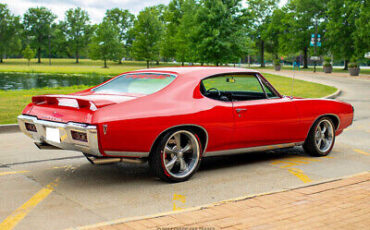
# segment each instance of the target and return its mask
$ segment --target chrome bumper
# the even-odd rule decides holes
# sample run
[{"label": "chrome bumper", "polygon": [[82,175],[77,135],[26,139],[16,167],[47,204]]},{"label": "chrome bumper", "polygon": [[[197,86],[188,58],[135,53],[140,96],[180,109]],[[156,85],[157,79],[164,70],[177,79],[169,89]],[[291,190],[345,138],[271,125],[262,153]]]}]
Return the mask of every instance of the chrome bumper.
[{"label": "chrome bumper", "polygon": [[[70,122],[68,123],[62,123],[50,121],[40,120],[35,117],[31,116],[23,115],[19,115],[18,120],[19,126],[21,131],[31,138],[35,140],[36,144],[42,145],[47,144],[54,146],[60,149],[69,150],[79,151],[90,154],[96,156],[102,156],[99,150],[98,143],[97,130],[96,126]],[[60,142],[51,141],[46,139],[46,129],[47,127],[59,129]],[[87,134],[87,142],[80,141],[72,139],[71,130],[75,131],[82,132]],[[33,124],[36,126],[37,132],[28,131],[26,128],[25,123]]]}]

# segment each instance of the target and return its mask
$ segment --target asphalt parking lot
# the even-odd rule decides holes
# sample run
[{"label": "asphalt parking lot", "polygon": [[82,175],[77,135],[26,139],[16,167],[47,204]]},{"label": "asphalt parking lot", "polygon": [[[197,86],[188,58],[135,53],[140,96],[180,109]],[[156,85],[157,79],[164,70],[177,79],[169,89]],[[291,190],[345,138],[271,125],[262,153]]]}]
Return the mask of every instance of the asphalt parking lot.
[{"label": "asphalt parking lot", "polygon": [[[93,166],[78,152],[47,150],[40,151],[33,145],[32,140],[20,133],[0,134],[0,229],[62,229],[93,224],[120,218],[147,215],[192,207],[251,194],[264,193],[300,186],[304,184],[317,183],[370,170],[370,80],[362,79],[300,72],[296,74],[297,78],[323,83],[341,88],[343,92],[338,99],[351,103],[355,108],[355,120],[352,126],[336,139],[336,143],[332,153],[328,157],[318,158],[308,156],[299,148],[224,157],[210,158],[203,161],[200,169],[190,181],[176,184],[168,184],[153,178],[149,173],[148,165],[117,164]],[[281,75],[291,76],[291,72],[281,71]]]}]

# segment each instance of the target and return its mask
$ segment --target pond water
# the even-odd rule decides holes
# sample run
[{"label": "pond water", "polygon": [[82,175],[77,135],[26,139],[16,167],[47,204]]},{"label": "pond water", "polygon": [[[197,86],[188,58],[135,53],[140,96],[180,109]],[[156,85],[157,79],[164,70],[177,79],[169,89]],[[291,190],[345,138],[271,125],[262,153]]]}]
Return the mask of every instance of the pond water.
[{"label": "pond water", "polygon": [[0,90],[14,90],[27,89],[49,87],[69,86],[78,85],[83,85],[92,86],[97,85],[111,78],[106,76],[96,75],[78,75],[56,74],[51,74],[29,73],[0,73]]}]

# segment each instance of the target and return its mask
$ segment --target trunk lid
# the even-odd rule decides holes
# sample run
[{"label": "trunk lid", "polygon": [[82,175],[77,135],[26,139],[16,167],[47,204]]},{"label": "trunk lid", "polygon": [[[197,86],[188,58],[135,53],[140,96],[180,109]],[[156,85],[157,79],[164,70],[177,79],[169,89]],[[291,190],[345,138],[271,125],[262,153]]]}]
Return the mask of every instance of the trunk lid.
[{"label": "trunk lid", "polygon": [[34,96],[32,99],[33,106],[26,113],[26,114],[35,116],[39,119],[60,122],[66,123],[68,122],[91,123],[93,113],[100,108],[119,103],[132,100],[137,98],[137,95],[117,95],[95,94],[86,94],[84,95],[48,95]]}]

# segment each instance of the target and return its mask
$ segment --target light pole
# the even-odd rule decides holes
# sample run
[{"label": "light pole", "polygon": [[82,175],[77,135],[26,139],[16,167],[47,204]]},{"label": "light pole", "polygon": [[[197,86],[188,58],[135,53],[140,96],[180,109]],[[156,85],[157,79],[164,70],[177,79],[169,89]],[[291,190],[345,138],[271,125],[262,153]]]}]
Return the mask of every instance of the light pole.
[{"label": "light pole", "polygon": [[315,33],[311,35],[311,39],[310,44],[311,48],[313,45],[314,49],[314,55],[316,56],[311,57],[311,61],[312,59],[314,62],[314,72],[316,72],[317,60],[319,60],[319,57],[317,55],[317,47],[321,47],[321,36],[322,35],[318,34],[318,23],[316,18],[315,21]]}]

